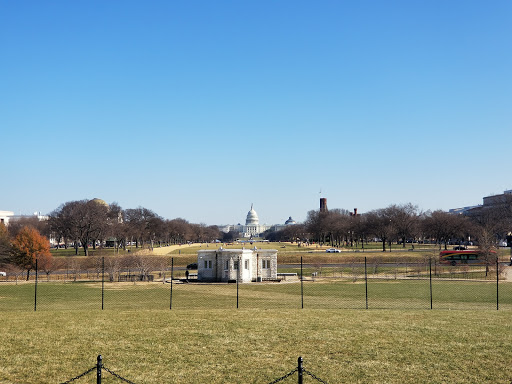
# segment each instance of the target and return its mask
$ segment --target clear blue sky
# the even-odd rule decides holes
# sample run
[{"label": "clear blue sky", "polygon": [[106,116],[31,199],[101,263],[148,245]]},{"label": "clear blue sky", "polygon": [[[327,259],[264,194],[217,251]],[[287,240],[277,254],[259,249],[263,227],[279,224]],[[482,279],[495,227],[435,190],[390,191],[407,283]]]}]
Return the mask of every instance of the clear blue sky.
[{"label": "clear blue sky", "polygon": [[1,168],[0,209],[26,214],[36,211],[48,213],[67,201],[98,197],[126,208],[147,207],[167,219],[182,217],[194,223],[221,224],[243,222],[252,202],[262,223],[282,223],[290,216],[302,222],[310,209],[318,209],[320,188],[330,208],[369,210],[409,202],[431,210],[479,204],[484,196],[511,189],[512,77],[512,2],[508,0],[482,1],[461,0],[447,1],[116,1],[0,1],[0,132]]}]

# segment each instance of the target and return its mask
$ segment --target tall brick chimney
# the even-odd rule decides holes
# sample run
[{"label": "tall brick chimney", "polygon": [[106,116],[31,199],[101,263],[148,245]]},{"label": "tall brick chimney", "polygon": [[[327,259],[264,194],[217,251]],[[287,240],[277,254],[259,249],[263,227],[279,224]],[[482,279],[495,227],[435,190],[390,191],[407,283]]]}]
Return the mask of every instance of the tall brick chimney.
[{"label": "tall brick chimney", "polygon": [[320,212],[326,212],[328,211],[327,204],[327,199],[325,198],[320,198]]}]

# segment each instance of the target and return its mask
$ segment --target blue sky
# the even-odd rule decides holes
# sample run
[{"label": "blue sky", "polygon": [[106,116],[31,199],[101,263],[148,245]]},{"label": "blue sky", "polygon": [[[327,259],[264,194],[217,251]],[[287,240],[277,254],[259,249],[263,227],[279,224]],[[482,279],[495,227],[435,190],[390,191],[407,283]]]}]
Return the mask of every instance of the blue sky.
[{"label": "blue sky", "polygon": [[284,222],[289,216],[302,222],[310,209],[317,209],[321,190],[330,208],[369,210],[410,202],[425,210],[445,209],[482,203],[482,197],[512,189],[510,140],[512,128],[512,1],[253,1],[83,1],[0,1],[0,147],[2,151],[0,209],[18,213],[49,212],[68,201],[98,197],[126,208],[147,207],[167,219],[182,217],[194,223],[223,224],[242,222],[252,202],[262,222],[269,224]]}]

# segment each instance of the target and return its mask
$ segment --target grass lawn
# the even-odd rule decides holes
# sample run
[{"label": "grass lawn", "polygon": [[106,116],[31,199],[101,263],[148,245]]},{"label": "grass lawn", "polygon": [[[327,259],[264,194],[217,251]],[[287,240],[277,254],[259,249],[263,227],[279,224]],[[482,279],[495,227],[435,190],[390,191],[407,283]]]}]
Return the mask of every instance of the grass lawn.
[{"label": "grass lawn", "polygon": [[[428,244],[416,245],[414,250],[411,249],[409,244],[404,248],[395,244],[391,251],[382,252],[377,243],[370,243],[371,247],[362,248],[340,247],[341,253],[327,253],[324,251],[332,246],[327,245],[321,246],[314,244],[307,247],[299,247],[295,244],[287,243],[272,243],[257,242],[253,243],[213,244],[189,245],[182,245],[180,248],[170,251],[167,255],[174,258],[175,265],[185,265],[197,261],[197,254],[198,250],[207,249],[217,249],[221,246],[228,249],[239,249],[243,247],[249,248],[276,249],[278,252],[278,261],[280,264],[299,263],[302,256],[305,263],[332,263],[345,262],[352,259],[364,260],[367,256],[368,262],[391,263],[402,262],[424,262],[430,259],[438,260],[440,250],[438,245],[430,245]],[[509,261],[510,255],[510,250],[500,249],[498,253],[501,262],[505,262]]]},{"label": "grass lawn", "polygon": [[[270,309],[294,309],[301,308],[303,303],[305,309],[365,309],[368,297],[368,309],[404,309],[425,310],[430,309],[430,284],[428,279],[369,279],[366,287],[364,276],[354,279],[318,279],[314,281],[307,281],[301,286],[300,282],[279,283],[239,284],[212,283],[208,284],[172,284],[172,302],[171,301],[171,284],[142,282],[106,283],[102,294],[102,282],[69,282],[65,283],[39,282],[36,292],[34,283],[0,283],[0,309],[2,313],[17,311],[26,312],[33,312],[37,296],[37,311],[84,310],[97,310],[103,308],[108,311],[141,310],[163,310],[168,309],[185,310],[192,309],[197,310],[236,309],[237,305],[241,309],[265,310]],[[496,297],[497,291],[495,282],[438,279],[432,281],[432,298],[434,310],[496,310],[497,304]],[[512,283],[502,281],[499,285],[499,310],[512,311]]]},{"label": "grass lawn", "polygon": [[[96,310],[21,312],[2,312],[2,342],[0,346],[0,383],[56,383],[68,380],[95,366],[97,354],[102,354],[105,366],[125,378],[136,383],[268,383],[295,369],[298,356],[304,357],[304,368],[329,383],[510,383],[512,376],[510,365],[512,358],[512,324],[509,312],[493,311],[439,311],[282,309],[259,310],[255,309],[212,309],[208,310],[127,310],[105,311]],[[76,383],[95,383],[95,374],[91,373]],[[103,372],[103,383],[119,383],[110,374]],[[297,383],[297,374],[281,382]],[[316,382],[310,377],[305,377],[304,383]]]},{"label": "grass lawn", "polygon": [[[320,280],[304,282],[304,309],[301,309],[301,283],[240,284],[237,310],[237,284],[173,284],[172,310],[170,308],[170,284],[140,282],[136,283],[105,283],[104,301],[105,310],[101,310],[101,282],[38,283],[38,307],[34,313],[34,283],[0,283],[0,308],[2,323],[0,350],[0,383],[57,383],[66,381],[95,366],[97,355],[102,354],[106,367],[134,383],[269,383],[293,370],[299,356],[303,356],[305,369],[329,383],[510,383],[512,379],[512,283],[500,283],[500,311],[496,310],[496,286],[491,282],[437,280],[433,282],[434,310],[430,310],[429,280],[370,280],[368,286],[368,310],[366,310],[364,279],[350,280]],[[75,383],[92,383],[97,381],[93,372]],[[103,373],[103,383],[119,383],[108,372]],[[281,382],[297,383],[297,374]],[[304,383],[314,383],[314,379],[306,375]]]}]

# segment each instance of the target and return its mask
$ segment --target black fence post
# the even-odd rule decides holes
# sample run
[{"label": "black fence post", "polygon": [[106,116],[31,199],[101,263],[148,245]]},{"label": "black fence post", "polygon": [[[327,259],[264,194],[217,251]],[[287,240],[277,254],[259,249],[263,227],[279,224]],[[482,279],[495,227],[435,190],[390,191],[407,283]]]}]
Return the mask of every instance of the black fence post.
[{"label": "black fence post", "polygon": [[496,260],[496,310],[499,310],[499,262],[497,257]]},{"label": "black fence post", "polygon": [[299,357],[298,360],[298,384],[303,384],[303,361],[302,357]]},{"label": "black fence post", "polygon": [[102,356],[100,355],[98,355],[97,360],[97,384],[101,384],[102,374]]},{"label": "black fence post", "polygon": [[365,289],[366,305],[366,309],[368,309],[368,288],[367,271],[367,257],[365,257]]},{"label": "black fence post", "polygon": [[174,259],[172,256],[171,261],[171,280],[170,297],[170,310],[172,310],[172,306],[173,290],[173,271]]},{"label": "black fence post", "polygon": [[236,307],[238,310],[239,306],[239,279],[241,268],[241,258],[239,257],[238,261],[238,265],[236,283]]},{"label": "black fence post", "polygon": [[433,303],[432,288],[432,260],[430,257],[429,262],[429,271],[430,289],[430,308],[432,311],[433,307]]},{"label": "black fence post", "polygon": [[303,310],[304,306],[304,302],[303,287],[303,259],[301,255],[301,273],[300,271],[301,277],[301,307]]},{"label": "black fence post", "polygon": [[38,261],[36,258],[35,263],[35,282],[34,299],[34,311],[38,310],[37,309],[37,293],[38,275]]},{"label": "black fence post", "polygon": [[105,266],[105,261],[103,256],[102,258],[102,300],[101,309],[104,310],[104,284]]}]

